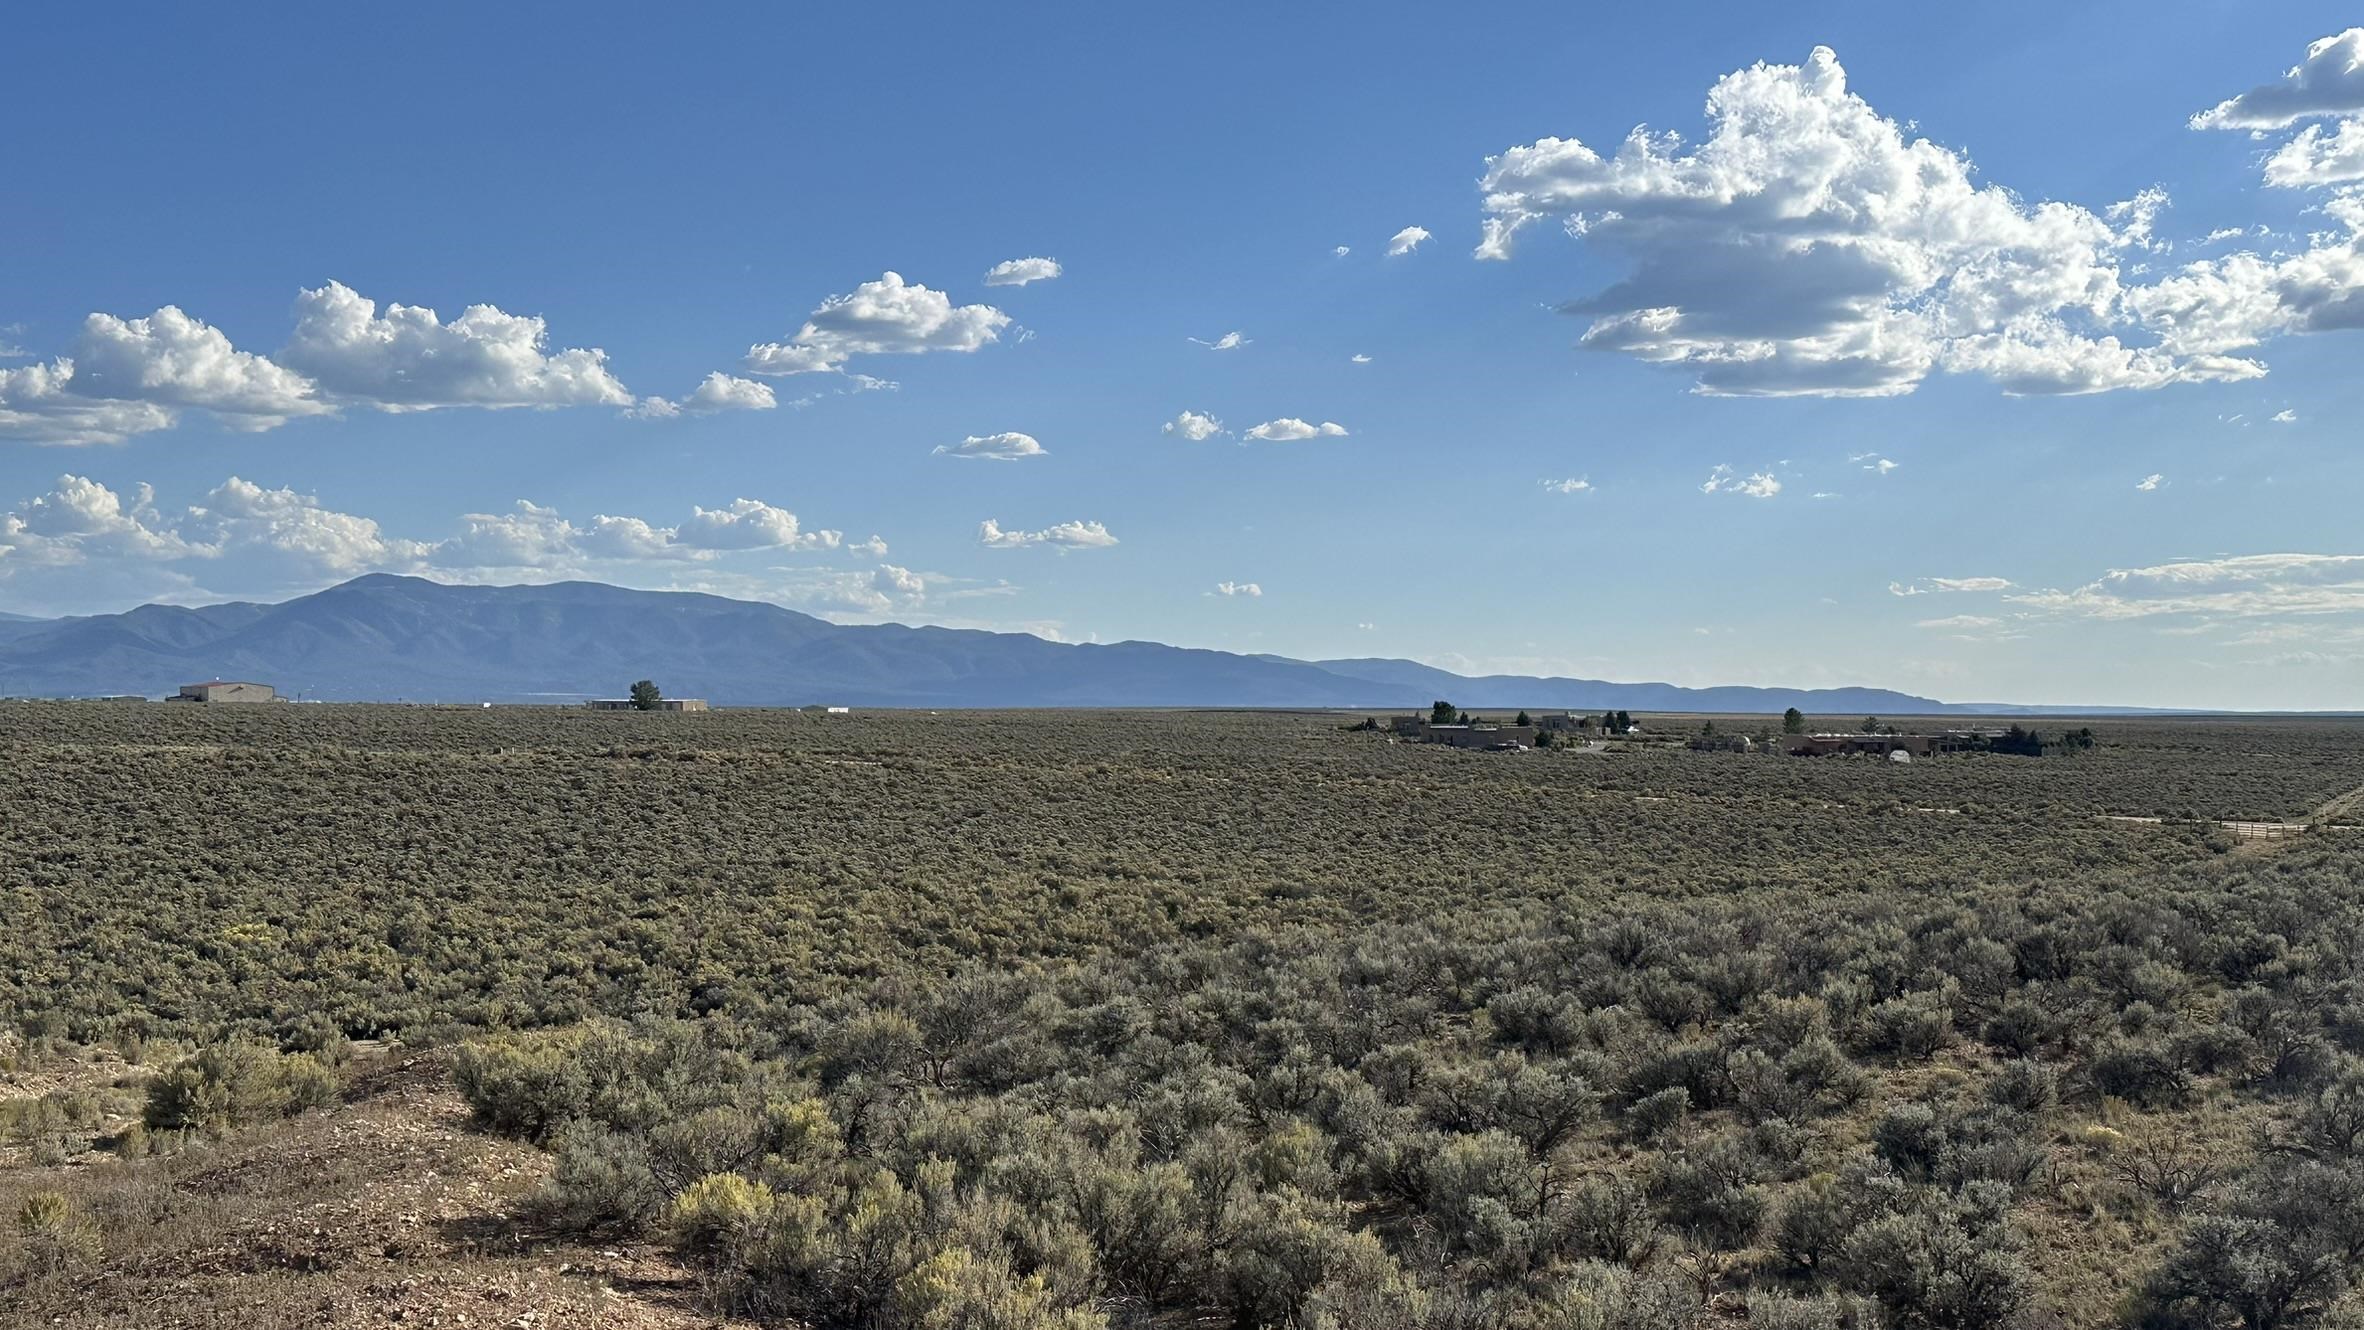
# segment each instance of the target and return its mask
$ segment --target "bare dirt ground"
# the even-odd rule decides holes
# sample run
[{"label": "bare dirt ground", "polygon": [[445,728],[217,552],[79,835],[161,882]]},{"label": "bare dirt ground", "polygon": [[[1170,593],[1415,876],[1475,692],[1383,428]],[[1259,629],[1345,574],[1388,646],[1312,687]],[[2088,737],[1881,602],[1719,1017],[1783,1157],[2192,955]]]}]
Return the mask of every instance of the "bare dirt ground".
[{"label": "bare dirt ground", "polygon": [[96,1256],[10,1286],[0,1279],[0,1326],[240,1328],[402,1325],[560,1330],[582,1327],[652,1330],[735,1325],[708,1314],[695,1277],[660,1249],[538,1231],[520,1219],[520,1204],[549,1167],[545,1154],[473,1131],[444,1057],[396,1052],[356,1063],[342,1104],[228,1140],[138,1161],[89,1154],[65,1165],[0,1170],[0,1213],[13,1214],[27,1192],[59,1189],[99,1222],[104,1238]]}]

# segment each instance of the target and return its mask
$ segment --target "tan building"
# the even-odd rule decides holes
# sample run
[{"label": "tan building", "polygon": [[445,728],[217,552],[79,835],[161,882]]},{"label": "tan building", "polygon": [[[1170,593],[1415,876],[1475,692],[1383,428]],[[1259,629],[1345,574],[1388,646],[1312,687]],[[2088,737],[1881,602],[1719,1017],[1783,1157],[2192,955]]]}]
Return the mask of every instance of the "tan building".
[{"label": "tan building", "polygon": [[235,703],[272,702],[280,699],[272,686],[256,682],[215,680],[208,682],[181,686],[177,695],[168,700],[179,702],[222,703]]},{"label": "tan building", "polygon": [[[691,698],[662,698],[650,709],[655,711],[676,712],[704,712],[710,709],[707,700]],[[639,709],[633,701],[628,699],[595,699],[584,704],[588,709],[606,711],[629,711]]]}]

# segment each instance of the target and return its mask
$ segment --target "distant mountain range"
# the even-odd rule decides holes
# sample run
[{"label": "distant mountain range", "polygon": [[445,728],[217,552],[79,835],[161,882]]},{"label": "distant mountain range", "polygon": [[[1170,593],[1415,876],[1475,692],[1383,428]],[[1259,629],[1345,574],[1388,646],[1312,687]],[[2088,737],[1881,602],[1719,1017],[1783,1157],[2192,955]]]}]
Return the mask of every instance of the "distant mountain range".
[{"label": "distant mountain range", "polygon": [[0,696],[162,695],[190,682],[224,677],[269,682],[286,694],[317,700],[554,702],[621,694],[634,679],[655,678],[669,695],[706,698],[717,705],[795,705],[819,702],[880,707],[1418,707],[1442,697],[1464,707],[1770,713],[1794,706],[1810,714],[1850,716],[2060,710],[1942,702],[1884,689],[1685,688],[1667,684],[1496,675],[1468,677],[1399,659],[1299,660],[1137,642],[1062,645],[1029,635],[897,625],[841,625],[769,604],[692,593],[637,591],[587,581],[527,586],[446,585],[412,577],[373,574],[279,604],[229,603],[193,608],[149,604],[118,614],[43,620],[0,617]]}]

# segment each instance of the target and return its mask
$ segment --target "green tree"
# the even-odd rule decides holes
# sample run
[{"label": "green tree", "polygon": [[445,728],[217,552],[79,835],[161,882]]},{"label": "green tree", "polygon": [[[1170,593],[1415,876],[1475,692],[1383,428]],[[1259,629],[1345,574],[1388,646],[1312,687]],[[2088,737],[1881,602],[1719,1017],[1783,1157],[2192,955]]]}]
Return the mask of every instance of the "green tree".
[{"label": "green tree", "polygon": [[1867,716],[1862,723],[1861,732],[1868,734],[1876,734],[1880,732],[1882,722],[1875,716]]},{"label": "green tree", "polygon": [[1438,700],[1432,703],[1430,718],[1430,725],[1449,725],[1455,723],[1458,717],[1457,709],[1448,701]]},{"label": "green tree", "polygon": [[1533,723],[1528,712],[1522,710],[1518,712],[1514,723],[1518,726],[1527,726]]},{"label": "green tree", "polygon": [[652,711],[656,709],[663,698],[658,687],[653,681],[644,679],[632,684],[628,695],[635,710]]},{"label": "green tree", "polygon": [[1785,734],[1801,734],[1805,732],[1806,718],[1800,710],[1793,706],[1786,710],[1782,718],[1782,729]]}]

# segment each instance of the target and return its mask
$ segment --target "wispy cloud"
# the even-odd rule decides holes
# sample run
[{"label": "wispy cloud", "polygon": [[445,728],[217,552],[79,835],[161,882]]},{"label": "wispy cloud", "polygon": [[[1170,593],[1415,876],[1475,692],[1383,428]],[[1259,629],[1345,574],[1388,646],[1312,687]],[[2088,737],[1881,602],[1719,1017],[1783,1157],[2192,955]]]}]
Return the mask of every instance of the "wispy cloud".
[{"label": "wispy cloud", "polygon": [[1712,469],[1708,477],[1698,488],[1705,494],[1729,493],[1760,499],[1768,499],[1780,493],[1783,487],[1781,481],[1768,472],[1753,473],[1745,476],[1738,475],[1731,466],[1719,464]]},{"label": "wispy cloud", "polygon": [[1908,582],[1891,582],[1888,589],[1891,595],[1906,596],[1939,593],[1984,592],[1997,592],[2009,589],[2013,584],[2006,578],[1987,576],[1975,576],[1959,578],[1930,577]]},{"label": "wispy cloud", "polygon": [[2034,589],[2010,593],[2005,599],[2035,611],[2111,621],[2175,615],[2220,620],[2364,613],[2364,554],[2282,553],[2199,559],[2109,571],[2091,583],[2067,589]]}]

